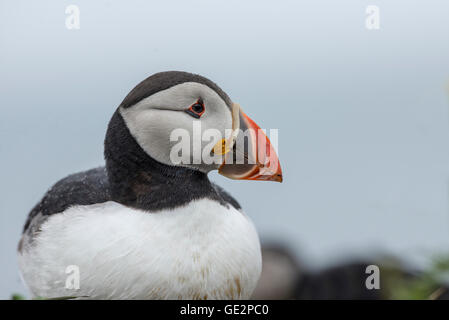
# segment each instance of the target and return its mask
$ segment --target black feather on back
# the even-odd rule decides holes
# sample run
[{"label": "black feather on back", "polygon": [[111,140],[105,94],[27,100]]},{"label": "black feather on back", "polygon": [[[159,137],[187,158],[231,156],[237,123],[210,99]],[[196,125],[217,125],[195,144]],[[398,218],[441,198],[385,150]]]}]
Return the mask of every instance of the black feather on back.
[{"label": "black feather on back", "polygon": [[24,227],[24,231],[28,228],[33,218],[40,213],[44,216],[62,212],[72,205],[87,205],[105,202],[111,200],[109,189],[109,184],[106,172],[105,167],[98,168],[70,175],[62,179],[49,189],[42,199],[33,209],[30,213]]}]

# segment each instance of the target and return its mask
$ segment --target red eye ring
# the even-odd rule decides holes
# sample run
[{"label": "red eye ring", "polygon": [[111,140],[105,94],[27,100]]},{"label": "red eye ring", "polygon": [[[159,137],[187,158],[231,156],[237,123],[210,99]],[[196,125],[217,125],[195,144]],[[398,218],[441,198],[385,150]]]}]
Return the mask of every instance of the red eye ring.
[{"label": "red eye ring", "polygon": [[205,111],[204,103],[203,103],[202,99],[198,99],[197,101],[186,110],[187,113],[195,118],[199,119],[204,113]]}]

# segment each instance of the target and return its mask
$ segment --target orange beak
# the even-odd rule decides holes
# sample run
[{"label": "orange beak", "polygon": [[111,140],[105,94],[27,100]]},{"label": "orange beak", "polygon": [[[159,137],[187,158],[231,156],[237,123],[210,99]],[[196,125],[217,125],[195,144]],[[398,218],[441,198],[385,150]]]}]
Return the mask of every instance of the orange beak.
[{"label": "orange beak", "polygon": [[238,105],[234,104],[233,114],[238,112],[238,116],[233,116],[233,129],[237,129],[234,124],[238,123],[238,134],[236,134],[233,141],[232,148],[229,152],[225,153],[223,164],[219,167],[218,172],[228,178],[240,180],[252,180],[273,181],[282,182],[282,172],[277,154],[269,139],[260,127],[242,111]]}]

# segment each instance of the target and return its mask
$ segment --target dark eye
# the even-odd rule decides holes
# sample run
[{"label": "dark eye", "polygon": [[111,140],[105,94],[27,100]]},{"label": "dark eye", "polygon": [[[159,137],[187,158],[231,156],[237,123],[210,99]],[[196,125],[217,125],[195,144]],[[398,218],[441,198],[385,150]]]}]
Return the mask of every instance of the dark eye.
[{"label": "dark eye", "polygon": [[187,113],[195,118],[199,119],[203,114],[205,111],[205,109],[203,101],[200,98],[198,101],[191,106],[190,107],[190,108],[186,110]]},{"label": "dark eye", "polygon": [[192,106],[192,110],[196,113],[202,113],[204,110],[204,106],[198,103],[197,103]]}]

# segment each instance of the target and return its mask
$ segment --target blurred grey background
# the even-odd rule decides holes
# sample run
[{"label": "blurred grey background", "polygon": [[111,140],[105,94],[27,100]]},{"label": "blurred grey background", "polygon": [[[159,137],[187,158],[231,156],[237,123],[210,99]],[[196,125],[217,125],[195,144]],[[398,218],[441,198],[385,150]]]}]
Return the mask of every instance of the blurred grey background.
[{"label": "blurred grey background", "polygon": [[[139,82],[153,73],[166,70],[183,70],[201,74],[216,82],[264,128],[279,128],[279,154],[285,178],[284,184],[227,180],[215,174],[213,178],[235,196],[255,222],[262,238],[284,240],[312,265],[322,266],[350,255],[368,256],[377,252],[389,252],[416,264],[424,264],[432,254],[449,251],[449,118],[448,114],[449,48],[449,1],[382,0],[256,1],[137,1],[78,0],[66,1],[36,1],[0,0],[0,291],[0,298],[9,298],[13,292],[27,293],[20,281],[16,261],[16,248],[27,213],[53,183],[70,173],[102,165],[104,133],[110,116],[128,92]],[[80,30],[67,30],[65,8],[72,3],[80,8]],[[366,30],[366,5],[377,5],[380,9],[380,30]]]}]

